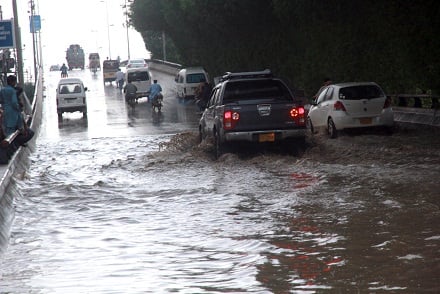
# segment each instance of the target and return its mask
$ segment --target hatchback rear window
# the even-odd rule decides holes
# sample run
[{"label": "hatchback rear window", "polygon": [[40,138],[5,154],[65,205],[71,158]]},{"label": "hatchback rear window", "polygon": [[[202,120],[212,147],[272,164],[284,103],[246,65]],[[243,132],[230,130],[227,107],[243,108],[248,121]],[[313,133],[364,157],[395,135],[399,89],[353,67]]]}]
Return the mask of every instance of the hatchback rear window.
[{"label": "hatchback rear window", "polygon": [[80,84],[62,84],[64,85],[60,85],[59,89],[59,93],[61,94],[65,94],[80,93],[82,92],[82,88]]},{"label": "hatchback rear window", "polygon": [[269,99],[279,101],[287,101],[291,102],[293,98],[289,90],[283,83],[278,80],[250,80],[248,81],[244,81],[230,82],[226,85],[224,98],[224,102],[229,102],[242,100],[265,99]]},{"label": "hatchback rear window", "polygon": [[364,85],[360,86],[353,86],[349,87],[341,88],[339,92],[339,99],[352,100],[372,99],[373,98],[383,97],[385,96],[381,89],[378,87],[374,85]]},{"label": "hatchback rear window", "polygon": [[187,78],[187,83],[198,83],[205,82],[206,80],[206,78],[204,74],[202,73],[196,73],[194,74],[188,74],[186,80]]},{"label": "hatchback rear window", "polygon": [[149,80],[149,76],[148,72],[144,71],[140,71],[138,72],[133,72],[128,74],[128,81],[130,82],[143,81],[147,81]]}]

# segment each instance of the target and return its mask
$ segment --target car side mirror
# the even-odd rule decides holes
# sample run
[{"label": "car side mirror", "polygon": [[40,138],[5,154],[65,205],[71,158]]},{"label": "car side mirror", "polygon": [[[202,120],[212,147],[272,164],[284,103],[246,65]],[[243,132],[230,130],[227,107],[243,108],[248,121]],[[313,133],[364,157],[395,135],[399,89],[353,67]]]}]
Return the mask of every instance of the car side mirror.
[{"label": "car side mirror", "polygon": [[88,88],[86,87],[84,87],[84,91],[88,91]]}]

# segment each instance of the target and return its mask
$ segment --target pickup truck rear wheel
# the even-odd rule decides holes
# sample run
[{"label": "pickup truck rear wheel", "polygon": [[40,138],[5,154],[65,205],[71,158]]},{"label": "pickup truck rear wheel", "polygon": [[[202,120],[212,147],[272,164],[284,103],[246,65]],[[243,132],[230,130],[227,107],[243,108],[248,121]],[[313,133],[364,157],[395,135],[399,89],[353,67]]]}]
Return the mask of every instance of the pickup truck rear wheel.
[{"label": "pickup truck rear wheel", "polygon": [[214,136],[214,140],[215,154],[215,158],[217,159],[222,155],[224,151],[222,143],[221,143],[217,133],[215,133]]}]

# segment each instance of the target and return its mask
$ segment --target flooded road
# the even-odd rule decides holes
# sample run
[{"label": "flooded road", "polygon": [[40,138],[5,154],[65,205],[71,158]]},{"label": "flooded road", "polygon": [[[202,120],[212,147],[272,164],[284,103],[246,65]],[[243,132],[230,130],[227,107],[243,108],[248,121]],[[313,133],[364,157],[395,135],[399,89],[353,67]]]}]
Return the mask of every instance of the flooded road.
[{"label": "flooded road", "polygon": [[153,118],[146,103],[142,100],[134,110],[127,108],[120,93],[111,86],[104,86],[100,76],[94,77],[87,71],[71,73],[81,76],[90,90],[88,120],[81,119],[81,114],[66,114],[61,123],[57,122],[54,94],[58,76],[47,72],[43,124],[27,173],[15,176],[15,221],[12,228],[9,246],[0,261],[0,293],[284,293],[402,293],[439,292],[440,248],[440,180],[440,140],[438,134],[398,130],[393,136],[377,134],[345,135],[331,141],[319,135],[308,139],[306,148],[293,156],[270,151],[252,154],[239,150],[214,160],[210,143],[197,143],[197,118],[195,106],[178,103],[173,92],[173,77],[154,73],[165,90],[164,114],[159,121]]}]

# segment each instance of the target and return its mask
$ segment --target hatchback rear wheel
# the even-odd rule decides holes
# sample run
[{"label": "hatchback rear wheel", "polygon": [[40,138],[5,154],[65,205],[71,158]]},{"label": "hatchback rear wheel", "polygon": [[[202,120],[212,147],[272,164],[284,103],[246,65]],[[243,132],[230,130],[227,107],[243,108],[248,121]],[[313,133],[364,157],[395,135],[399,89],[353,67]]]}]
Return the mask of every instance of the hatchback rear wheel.
[{"label": "hatchback rear wheel", "polygon": [[315,134],[315,131],[311,120],[309,116],[307,119],[307,120],[306,124],[308,129],[309,129],[312,135]]},{"label": "hatchback rear wheel", "polygon": [[330,119],[329,117],[327,126],[328,136],[331,138],[336,138],[337,136],[337,130],[333,121],[331,117]]}]

